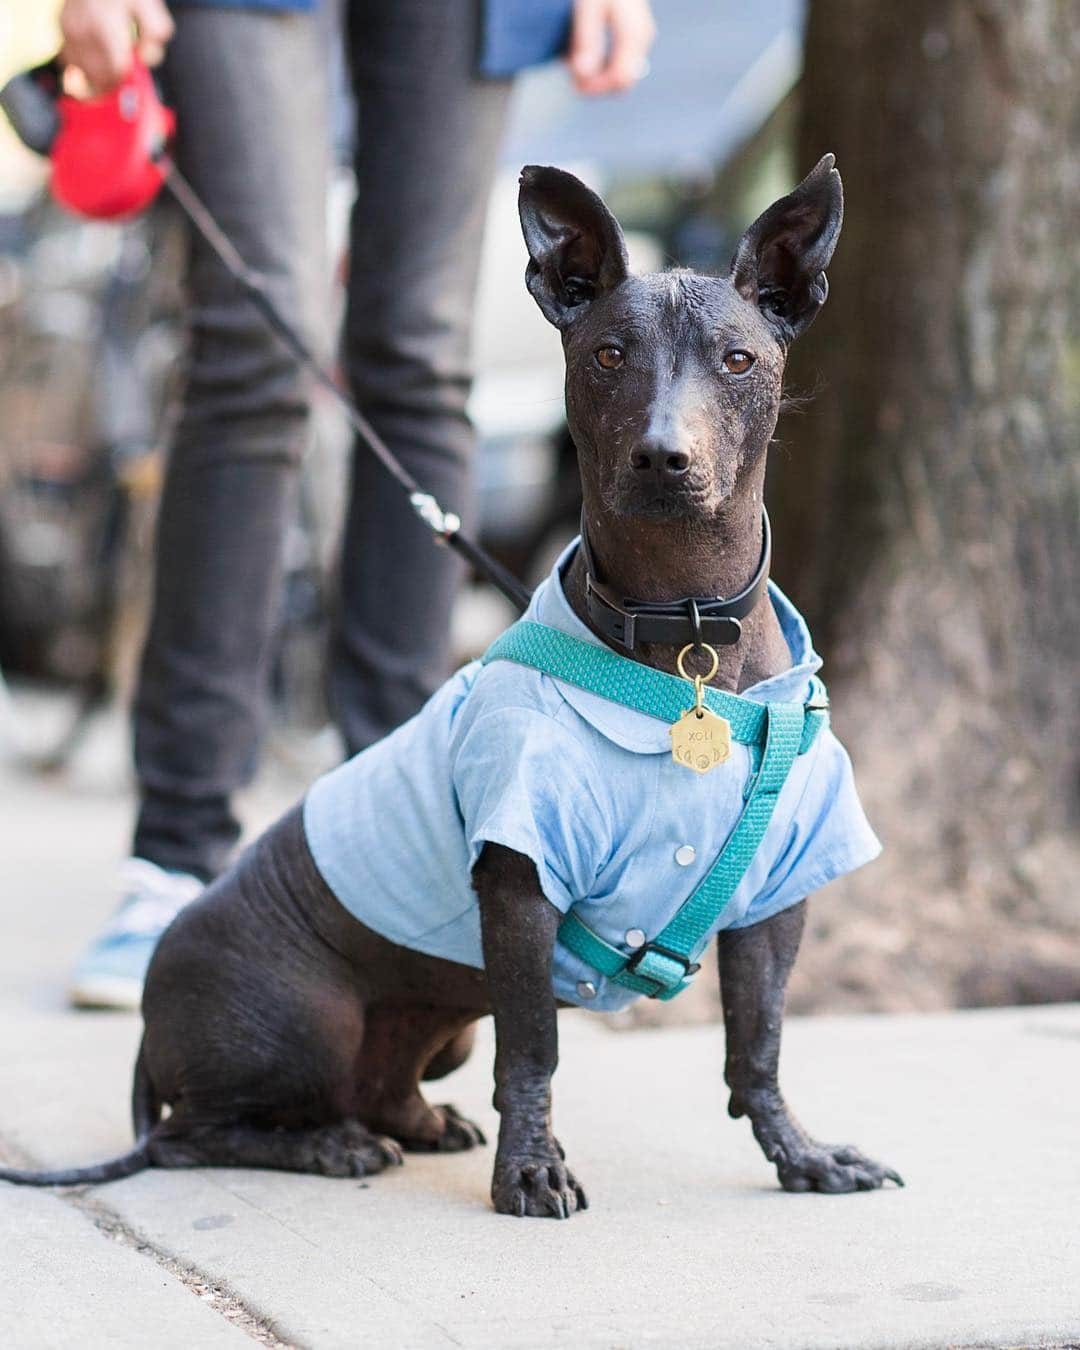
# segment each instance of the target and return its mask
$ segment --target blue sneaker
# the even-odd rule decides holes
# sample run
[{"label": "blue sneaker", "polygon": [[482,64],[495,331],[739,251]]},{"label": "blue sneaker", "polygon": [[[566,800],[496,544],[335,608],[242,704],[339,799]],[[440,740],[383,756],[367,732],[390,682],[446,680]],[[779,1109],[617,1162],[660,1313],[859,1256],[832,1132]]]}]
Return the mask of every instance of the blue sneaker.
[{"label": "blue sneaker", "polygon": [[125,863],[122,875],[124,899],[113,917],[76,966],[69,987],[69,1000],[75,1006],[135,1010],[140,1008],[145,974],[158,941],[177,913],[202,892],[205,883],[187,873],[167,871],[144,859],[132,858]]}]

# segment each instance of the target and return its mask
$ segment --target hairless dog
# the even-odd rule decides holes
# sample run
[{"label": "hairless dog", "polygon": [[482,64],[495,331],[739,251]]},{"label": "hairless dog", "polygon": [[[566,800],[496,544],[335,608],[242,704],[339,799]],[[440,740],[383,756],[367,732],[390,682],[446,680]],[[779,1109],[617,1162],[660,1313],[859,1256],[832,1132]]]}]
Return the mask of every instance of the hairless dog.
[{"label": "hairless dog", "polygon": [[[427,941],[396,940],[348,908],[311,852],[298,808],[267,833],[165,932],[151,965],[144,997],[145,1032],[136,1067],[133,1108],[138,1143],[128,1155],[96,1167],[48,1172],[0,1171],[0,1178],[33,1185],[113,1180],[149,1166],[250,1165],[355,1177],[402,1161],[402,1150],[460,1150],[484,1143],[481,1131],[452,1107],[428,1105],[419,1086],[456,1068],[470,1052],[475,1020],[493,1013],[496,1033],[495,1103],[501,1118],[491,1191],[496,1211],[566,1218],[587,1200],[551,1128],[551,1084],[557,1061],[557,1007],[595,997],[599,978],[577,982],[580,999],[560,996],[557,974],[561,909],[536,857],[482,832],[475,857],[450,849],[444,867],[462,866],[464,883],[480,936],[473,958],[452,960]],[[567,605],[592,638],[613,645],[592,595],[634,597],[638,614],[668,615],[674,597],[703,597],[701,613],[687,601],[687,624],[710,623],[710,598],[734,596],[768,563],[762,532],[765,455],[777,421],[787,349],[813,320],[828,294],[825,273],[841,228],[843,192],[828,155],[793,192],[770,206],[739,240],[729,275],[717,278],[681,271],[631,276],[622,229],[597,195],[567,172],[530,166],[521,175],[520,214],[529,256],[527,284],[543,314],[563,335],[568,422],[579,456],[587,544],[566,557],[559,578]],[[853,1148],[816,1143],[795,1121],[777,1085],[785,986],[804,930],[805,891],[759,922],[717,927],[731,1115],[746,1117],[785,1190],[838,1192],[877,1188],[900,1176]],[[761,590],[716,653],[710,686],[737,695],[790,670],[794,653],[777,609]],[[418,759],[416,731],[406,728],[336,772],[359,765],[390,804],[404,759]],[[616,644],[625,660],[671,674],[686,643],[661,626]],[[355,830],[389,841],[405,824],[389,805],[354,817]],[[453,699],[449,719],[475,695],[483,676]],[[564,736],[569,715],[551,720],[551,736]],[[571,792],[572,765],[552,771]],[[609,787],[584,780],[584,795]],[[435,784],[459,814],[467,809]]]}]

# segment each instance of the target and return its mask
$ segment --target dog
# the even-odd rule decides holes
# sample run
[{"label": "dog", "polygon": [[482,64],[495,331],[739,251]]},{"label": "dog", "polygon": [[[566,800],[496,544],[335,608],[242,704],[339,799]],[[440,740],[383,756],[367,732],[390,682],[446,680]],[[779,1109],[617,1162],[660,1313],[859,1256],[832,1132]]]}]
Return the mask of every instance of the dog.
[{"label": "dog", "polygon": [[[528,255],[527,286],[565,347],[567,416],[582,471],[583,527],[506,641],[553,641],[575,670],[561,675],[506,643],[453,676],[410,723],[325,777],[166,930],[148,971],[133,1095],[135,1149],[101,1166],[50,1172],[0,1171],[0,1178],[37,1185],[108,1181],[153,1166],[248,1165],[358,1177],[401,1163],[403,1150],[457,1151],[484,1143],[482,1132],[451,1106],[429,1106],[419,1087],[465,1061],[479,1017],[495,1016],[495,1100],[501,1120],[491,1193],[498,1213],[567,1218],[587,1200],[551,1128],[551,1083],[557,1060],[557,1006],[619,1007],[644,993],[671,998],[692,978],[703,941],[717,936],[731,1116],[745,1116],[787,1191],[876,1189],[900,1175],[853,1148],[816,1143],[790,1114],[776,1080],[785,986],[803,931],[807,891],[873,857],[879,846],[859,806],[845,753],[827,728],[806,625],[767,577],[770,548],[762,497],[767,449],[777,420],[787,350],[821,309],[843,212],[841,180],[829,155],[793,191],[770,206],[740,238],[728,276],[630,275],[623,232],[598,195],[557,168],[523,169],[518,204]],[[715,897],[692,938],[669,937],[699,896]],[[725,860],[738,831],[751,842],[733,873]]]}]

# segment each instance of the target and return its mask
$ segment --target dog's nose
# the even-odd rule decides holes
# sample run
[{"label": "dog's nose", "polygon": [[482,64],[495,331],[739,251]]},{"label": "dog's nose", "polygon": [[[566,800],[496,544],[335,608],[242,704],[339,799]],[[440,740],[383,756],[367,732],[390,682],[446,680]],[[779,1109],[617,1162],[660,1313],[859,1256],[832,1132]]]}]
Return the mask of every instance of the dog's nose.
[{"label": "dog's nose", "polygon": [[691,457],[687,452],[673,449],[667,444],[645,440],[630,455],[630,463],[634,472],[644,477],[653,477],[662,482],[673,482],[684,476],[690,467]]}]

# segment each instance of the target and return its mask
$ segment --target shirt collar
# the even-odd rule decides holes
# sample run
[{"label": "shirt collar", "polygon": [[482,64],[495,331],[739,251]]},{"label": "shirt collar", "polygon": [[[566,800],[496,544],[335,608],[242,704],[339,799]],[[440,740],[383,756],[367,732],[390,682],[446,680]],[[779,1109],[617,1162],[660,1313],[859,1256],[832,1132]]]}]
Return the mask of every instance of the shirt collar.
[{"label": "shirt collar", "polygon": [[[565,701],[594,728],[625,749],[647,754],[670,750],[669,728],[664,722],[577,687],[556,680],[556,688]],[[767,591],[790,651],[792,667],[743,691],[741,696],[758,702],[805,701],[809,694],[809,678],[821,667],[821,659],[814,650],[805,620],[771,579]],[[538,587],[524,617],[561,630],[573,636],[600,646],[604,645],[574,612],[566,597],[561,580],[561,570],[578,546],[577,538],[561,553],[548,577]]]}]

